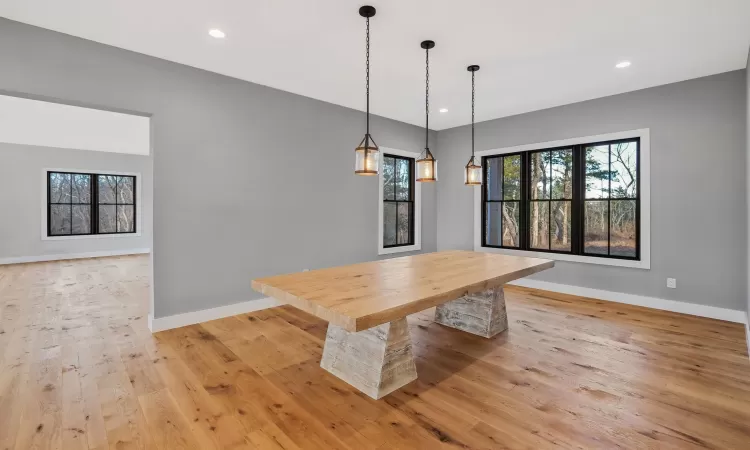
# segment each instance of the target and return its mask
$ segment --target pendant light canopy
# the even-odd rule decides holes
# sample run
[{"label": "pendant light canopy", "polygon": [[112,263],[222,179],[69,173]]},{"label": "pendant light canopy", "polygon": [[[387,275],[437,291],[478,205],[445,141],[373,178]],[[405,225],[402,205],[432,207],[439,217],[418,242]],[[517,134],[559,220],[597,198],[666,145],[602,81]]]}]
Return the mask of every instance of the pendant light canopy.
[{"label": "pendant light canopy", "polygon": [[366,19],[366,132],[364,137],[355,150],[355,174],[362,175],[377,175],[379,164],[379,149],[377,145],[370,134],[369,125],[369,81],[370,65],[369,61],[370,47],[370,18],[376,14],[376,9],[371,6],[362,6],[359,10],[359,14]]},{"label": "pendant light canopy", "polygon": [[426,55],[426,74],[425,107],[426,116],[425,133],[425,147],[424,151],[416,162],[416,181],[421,182],[433,182],[437,181],[437,161],[430,151],[428,142],[429,134],[429,50],[435,47],[435,42],[430,40],[421,42],[421,48],[425,49]]},{"label": "pendant light canopy", "polygon": [[471,74],[471,144],[471,157],[466,166],[465,167],[465,185],[482,185],[482,170],[481,166],[476,164],[474,150],[475,132],[474,128],[475,110],[475,73],[481,68],[477,65],[471,65],[466,68]]}]

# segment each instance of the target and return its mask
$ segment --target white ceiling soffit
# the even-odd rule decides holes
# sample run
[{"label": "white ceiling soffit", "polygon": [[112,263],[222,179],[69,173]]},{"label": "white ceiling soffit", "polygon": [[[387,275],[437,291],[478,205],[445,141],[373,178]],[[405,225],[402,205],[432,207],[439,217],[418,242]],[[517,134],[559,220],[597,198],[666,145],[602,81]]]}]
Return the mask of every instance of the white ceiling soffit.
[{"label": "white ceiling soffit", "polygon": [[150,155],[150,118],[147,117],[11,96],[0,95],[0,143],[4,143],[72,149],[143,155]]},{"label": "white ceiling soffit", "polygon": [[[477,121],[481,121],[723,72],[745,68],[750,40],[750,0],[461,0],[314,0],[156,0],[1,0],[0,16],[361,110],[364,106],[364,19],[358,15],[358,7],[367,2],[378,9],[371,23],[372,42],[371,111],[376,114],[417,125],[424,125],[424,52],[418,44],[426,38],[437,42],[431,53],[431,128],[440,130],[470,122],[470,76],[465,66],[478,63],[482,68],[477,74]],[[207,32],[215,27],[226,33],[226,39],[213,39]],[[614,65],[625,60],[633,62],[627,69],[616,69]]]}]

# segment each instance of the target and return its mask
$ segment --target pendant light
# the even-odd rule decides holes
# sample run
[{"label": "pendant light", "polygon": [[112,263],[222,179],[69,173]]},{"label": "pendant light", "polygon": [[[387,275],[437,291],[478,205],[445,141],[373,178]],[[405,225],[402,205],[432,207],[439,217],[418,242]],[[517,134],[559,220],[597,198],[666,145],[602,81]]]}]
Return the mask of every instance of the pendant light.
[{"label": "pendant light", "polygon": [[370,65],[369,61],[370,49],[370,18],[376,14],[376,9],[371,6],[362,6],[359,10],[359,14],[366,19],[366,134],[355,150],[355,174],[372,176],[378,174],[379,160],[379,149],[377,145],[370,134],[369,125],[369,81]]},{"label": "pendant light", "polygon": [[471,157],[466,166],[465,167],[465,184],[470,186],[482,184],[482,168],[475,163],[474,147],[475,135],[474,127],[475,117],[475,72],[479,70],[481,66],[475,65],[471,65],[466,68],[471,74],[471,125]]},{"label": "pendant light", "polygon": [[435,47],[435,41],[427,40],[421,43],[421,48],[426,50],[426,83],[425,110],[426,114],[425,137],[425,147],[424,151],[416,162],[416,181],[421,182],[433,182],[437,181],[437,162],[429,149],[428,141],[429,133],[429,50]]}]

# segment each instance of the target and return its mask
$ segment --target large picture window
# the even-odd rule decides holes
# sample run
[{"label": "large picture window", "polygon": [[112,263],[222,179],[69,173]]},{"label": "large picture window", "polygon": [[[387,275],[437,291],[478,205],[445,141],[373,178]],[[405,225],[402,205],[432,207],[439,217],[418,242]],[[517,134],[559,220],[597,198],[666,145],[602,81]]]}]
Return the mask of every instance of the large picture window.
[{"label": "large picture window", "polygon": [[595,142],[487,156],[483,156],[484,182],[482,196],[482,246],[575,255],[636,260],[640,260],[640,137],[602,142]]},{"label": "large picture window", "polygon": [[47,174],[47,236],[73,236],[129,233],[136,233],[136,176],[78,173],[50,171]]}]

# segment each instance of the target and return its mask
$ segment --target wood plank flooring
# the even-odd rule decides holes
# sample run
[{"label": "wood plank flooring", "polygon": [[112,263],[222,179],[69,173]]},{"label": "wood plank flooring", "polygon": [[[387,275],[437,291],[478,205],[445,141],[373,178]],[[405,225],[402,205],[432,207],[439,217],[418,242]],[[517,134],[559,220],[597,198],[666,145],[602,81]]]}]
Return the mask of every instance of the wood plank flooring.
[{"label": "wood plank flooring", "polygon": [[432,309],[409,317],[419,379],[379,401],[368,398],[319,367],[327,323],[287,306],[150,335],[147,326],[149,257],[135,256],[6,266],[0,266],[0,449],[244,449],[433,449],[437,448],[516,449],[574,448],[579,449],[750,449],[750,367],[742,325],[520,288],[506,289],[509,330],[488,340],[432,323]]}]

